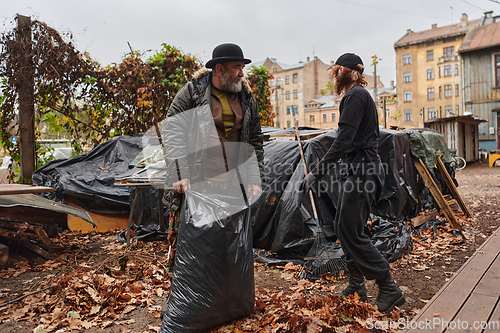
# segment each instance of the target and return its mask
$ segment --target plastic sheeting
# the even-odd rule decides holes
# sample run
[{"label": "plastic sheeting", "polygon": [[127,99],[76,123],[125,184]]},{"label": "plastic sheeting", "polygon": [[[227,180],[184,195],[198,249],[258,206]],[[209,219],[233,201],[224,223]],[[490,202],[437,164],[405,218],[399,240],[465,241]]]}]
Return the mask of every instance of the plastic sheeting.
[{"label": "plastic sheeting", "polygon": [[249,315],[253,311],[255,298],[252,243],[251,238],[251,226],[248,216],[248,208],[240,206],[241,198],[200,193],[189,190],[182,210],[171,290],[164,309],[166,310],[160,332],[198,332],[211,327]]},{"label": "plastic sheeting", "polygon": [[[305,256],[314,240],[315,228],[309,197],[297,189],[304,176],[297,141],[272,141],[265,144],[264,153],[265,176],[262,195],[252,211],[252,220],[254,228],[254,247],[276,252],[282,258],[300,258]],[[397,131],[387,130],[380,130],[379,151],[386,173],[384,188],[380,202],[372,209],[372,214],[391,220],[414,216],[416,212],[418,193],[416,172],[412,159],[408,135]],[[328,240],[335,240],[335,232],[332,228],[338,194],[335,190],[317,196],[318,192],[314,189],[321,229]],[[303,141],[304,156],[309,170],[325,154],[338,133],[334,130],[312,139]],[[336,171],[332,169],[322,180],[334,184]]]},{"label": "plastic sheeting", "polygon": [[130,163],[142,149],[142,136],[117,136],[91,150],[89,153],[77,156],[70,159],[56,160],[52,161],[35,171],[32,178],[34,184],[41,186],[48,186],[54,188],[54,193],[43,194],[47,198],[59,202],[65,203],[65,196],[70,196],[76,204],[90,211],[101,213],[129,213],[129,189],[125,187],[114,186],[115,176],[123,173],[128,170]]}]

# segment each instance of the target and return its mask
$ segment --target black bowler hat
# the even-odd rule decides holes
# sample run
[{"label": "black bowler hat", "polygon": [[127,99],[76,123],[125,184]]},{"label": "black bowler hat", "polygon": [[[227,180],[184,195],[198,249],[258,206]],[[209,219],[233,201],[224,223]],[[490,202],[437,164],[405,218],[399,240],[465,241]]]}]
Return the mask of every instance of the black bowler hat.
[{"label": "black bowler hat", "polygon": [[363,69],[357,67],[358,64],[363,65],[361,58],[357,55],[353,53],[345,53],[339,57],[335,63],[336,65],[340,65],[357,71],[361,73],[363,73]]},{"label": "black bowler hat", "polygon": [[237,61],[243,61],[246,65],[252,61],[249,59],[245,59],[242,51],[240,47],[235,44],[227,43],[219,45],[213,50],[212,55],[212,59],[206,63],[206,67],[213,69],[217,63],[221,63]]}]

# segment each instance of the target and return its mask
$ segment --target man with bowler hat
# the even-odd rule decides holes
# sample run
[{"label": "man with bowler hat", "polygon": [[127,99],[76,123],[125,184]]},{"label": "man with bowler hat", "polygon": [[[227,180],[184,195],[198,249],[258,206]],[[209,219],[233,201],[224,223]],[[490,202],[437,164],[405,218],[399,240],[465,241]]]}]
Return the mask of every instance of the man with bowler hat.
[{"label": "man with bowler hat", "polygon": [[[240,47],[236,44],[226,43],[216,46],[212,53],[212,59],[207,62],[205,67],[194,74],[192,80],[184,85],[177,93],[167,113],[165,124],[162,128],[163,147],[167,171],[163,202],[170,213],[170,224],[178,225],[180,217],[186,214],[178,214],[185,205],[186,193],[189,190],[206,193],[208,197],[213,197],[217,194],[231,195],[238,191],[241,196],[243,191],[248,198],[256,197],[260,192],[260,188],[264,174],[263,159],[263,135],[261,130],[259,109],[256,101],[252,96],[251,88],[243,73],[243,68],[252,61],[245,58]],[[169,312],[168,302],[162,308],[163,327]],[[240,306],[246,308],[253,309],[254,298],[252,297],[248,306]],[[251,167],[247,167],[249,160],[256,161]],[[253,283],[253,269],[251,282]]]}]

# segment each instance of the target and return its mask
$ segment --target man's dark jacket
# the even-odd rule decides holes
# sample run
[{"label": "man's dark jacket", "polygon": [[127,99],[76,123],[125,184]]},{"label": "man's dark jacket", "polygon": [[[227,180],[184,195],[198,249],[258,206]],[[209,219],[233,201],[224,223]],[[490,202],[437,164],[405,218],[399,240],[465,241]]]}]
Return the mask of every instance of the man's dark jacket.
[{"label": "man's dark jacket", "polygon": [[[216,128],[210,111],[211,101],[211,70],[204,68],[195,73],[193,79],[182,87],[176,95],[167,113],[167,117],[162,128],[163,148],[167,166],[166,187],[163,201],[167,209],[179,210],[181,195],[172,189],[172,183],[179,180],[179,174],[178,170],[182,170],[182,178],[189,178],[191,183],[202,181],[204,165],[206,160],[208,138],[209,130]],[[242,145],[238,159],[238,165],[242,165],[252,154],[250,147],[255,151],[259,170],[240,170],[247,178],[248,184],[261,184],[264,175],[263,158],[263,136],[260,123],[260,115],[257,103],[251,94],[251,89],[247,80],[243,78],[243,89],[238,93],[243,113],[243,123],[239,141],[249,145]]]}]

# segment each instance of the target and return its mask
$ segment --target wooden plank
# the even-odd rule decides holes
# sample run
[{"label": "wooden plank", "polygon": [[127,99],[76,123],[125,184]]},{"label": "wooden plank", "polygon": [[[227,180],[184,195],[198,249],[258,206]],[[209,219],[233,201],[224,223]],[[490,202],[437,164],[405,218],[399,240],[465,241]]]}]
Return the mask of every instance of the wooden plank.
[{"label": "wooden plank", "polygon": [[413,157],[414,163],[417,170],[422,177],[429,189],[434,198],[443,212],[449,223],[456,229],[462,232],[462,227],[458,222],[453,212],[446,202],[446,201],[433,179],[429,172],[423,163],[420,158]]},{"label": "wooden plank", "polygon": [[494,309],[497,302],[498,298],[492,296],[473,293],[466,302],[458,314],[452,321],[447,323],[441,322],[441,328],[447,328],[444,332],[463,333],[481,333],[482,329],[480,325],[477,325],[481,322],[486,322]]},{"label": "wooden plank", "polygon": [[[435,313],[440,313],[439,320],[450,322],[455,316],[478,284],[478,283],[488,269],[498,257],[499,252],[500,228],[498,228],[476,251],[467,261],[437,293],[415,317],[404,332],[406,333],[421,332],[443,332],[443,330],[437,330],[426,328],[426,323],[433,322]],[[424,329],[413,329],[420,326]]]},{"label": "wooden plank", "polygon": [[24,194],[35,193],[49,193],[54,192],[54,189],[50,187],[46,187],[33,185],[15,184],[0,184],[0,195]]},{"label": "wooden plank", "polygon": [[456,187],[444,165],[440,158],[438,156],[437,161],[437,166],[443,177],[454,199],[456,199],[459,205],[466,216],[470,218],[472,217],[472,215],[468,209],[465,203],[458,192]]},{"label": "wooden plank", "polygon": [[496,307],[488,321],[487,326],[484,331],[484,333],[496,333],[500,332],[500,302],[497,302]]},{"label": "wooden plank", "polygon": [[426,222],[436,218],[440,215],[438,211],[437,210],[433,210],[423,214],[419,214],[419,215],[411,219],[411,224],[412,222],[413,227],[418,227]]}]

